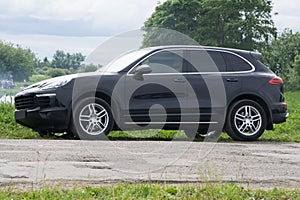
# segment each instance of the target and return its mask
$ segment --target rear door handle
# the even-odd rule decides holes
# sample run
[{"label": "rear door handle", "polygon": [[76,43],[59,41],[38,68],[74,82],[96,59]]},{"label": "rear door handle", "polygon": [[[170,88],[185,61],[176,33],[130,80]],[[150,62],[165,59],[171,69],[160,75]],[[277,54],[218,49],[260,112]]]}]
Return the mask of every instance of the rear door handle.
[{"label": "rear door handle", "polygon": [[229,82],[238,82],[238,79],[236,78],[227,78],[226,81]]}]

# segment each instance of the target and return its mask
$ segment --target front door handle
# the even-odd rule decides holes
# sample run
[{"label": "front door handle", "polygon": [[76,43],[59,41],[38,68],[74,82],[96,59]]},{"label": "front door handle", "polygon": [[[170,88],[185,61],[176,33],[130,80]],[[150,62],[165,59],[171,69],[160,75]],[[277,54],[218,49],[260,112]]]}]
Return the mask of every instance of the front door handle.
[{"label": "front door handle", "polygon": [[181,78],[176,78],[172,80],[177,83],[181,83],[185,82],[185,79]]}]

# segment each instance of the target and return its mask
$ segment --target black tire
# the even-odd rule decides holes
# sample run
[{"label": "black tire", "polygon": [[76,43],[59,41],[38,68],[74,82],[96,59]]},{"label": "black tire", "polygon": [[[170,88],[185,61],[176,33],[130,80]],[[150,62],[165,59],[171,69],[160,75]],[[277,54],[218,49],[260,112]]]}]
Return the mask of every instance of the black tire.
[{"label": "black tire", "polygon": [[54,133],[50,131],[46,130],[41,130],[37,133],[39,133],[40,137],[50,137],[54,136]]},{"label": "black tire", "polygon": [[73,139],[74,140],[79,138],[75,136],[72,131],[69,130],[67,131],[62,135],[58,136],[58,138],[67,139],[71,139],[69,140]]},{"label": "black tire", "polygon": [[256,141],[264,132],[266,128],[266,124],[267,119],[266,114],[264,110],[261,105],[254,101],[250,100],[241,100],[234,103],[228,110],[226,122],[225,129],[227,133],[232,139],[240,141]]},{"label": "black tire", "polygon": [[196,131],[187,129],[183,131],[185,132],[185,134],[187,137],[188,138],[192,140],[197,139],[201,139],[205,138],[200,135],[202,134],[200,134]]},{"label": "black tire", "polygon": [[112,129],[114,122],[113,117],[110,106],[103,100],[99,98],[95,97],[96,98],[86,98],[82,100],[75,105],[73,109],[73,114],[71,124],[71,131],[82,140],[100,140],[107,139],[107,136]]},{"label": "black tire", "polygon": [[210,132],[209,131],[208,129],[200,129],[197,131],[187,129],[185,130],[184,130],[187,137],[192,140],[202,139],[206,139],[208,141],[214,141],[219,138],[221,131],[220,131],[216,129]]}]

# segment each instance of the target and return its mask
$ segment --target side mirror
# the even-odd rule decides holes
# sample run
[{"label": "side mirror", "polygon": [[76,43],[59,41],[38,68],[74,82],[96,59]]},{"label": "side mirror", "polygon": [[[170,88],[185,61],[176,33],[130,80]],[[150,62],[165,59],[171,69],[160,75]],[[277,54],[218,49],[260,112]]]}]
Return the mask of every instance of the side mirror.
[{"label": "side mirror", "polygon": [[135,69],[133,77],[134,79],[143,81],[144,79],[143,75],[146,74],[148,74],[152,72],[152,70],[150,66],[145,64],[139,66]]}]

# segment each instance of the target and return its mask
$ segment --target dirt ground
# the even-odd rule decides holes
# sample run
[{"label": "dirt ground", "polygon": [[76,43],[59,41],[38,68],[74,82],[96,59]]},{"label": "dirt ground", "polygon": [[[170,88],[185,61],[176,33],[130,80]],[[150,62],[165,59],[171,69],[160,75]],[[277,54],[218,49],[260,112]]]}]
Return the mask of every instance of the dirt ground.
[{"label": "dirt ground", "polygon": [[194,142],[184,141],[95,141],[63,140],[0,140],[0,183],[2,188],[13,186],[26,189],[39,188],[46,186],[81,187],[87,186],[112,185],[122,182],[140,183],[145,182],[179,184],[202,184],[208,181],[215,182],[227,181],[240,184],[247,187],[268,189],[276,187],[300,189],[300,143],[273,143],[259,142],[243,143],[239,142],[223,143]]}]

